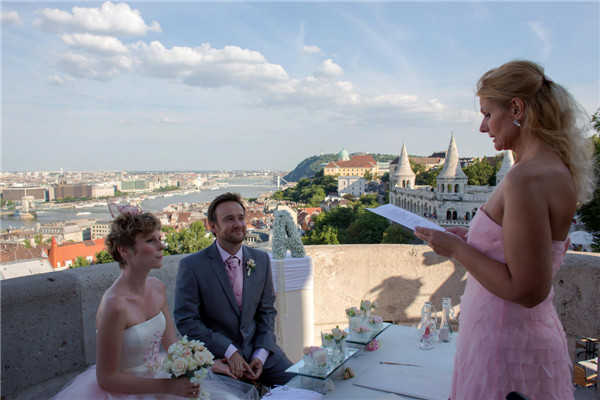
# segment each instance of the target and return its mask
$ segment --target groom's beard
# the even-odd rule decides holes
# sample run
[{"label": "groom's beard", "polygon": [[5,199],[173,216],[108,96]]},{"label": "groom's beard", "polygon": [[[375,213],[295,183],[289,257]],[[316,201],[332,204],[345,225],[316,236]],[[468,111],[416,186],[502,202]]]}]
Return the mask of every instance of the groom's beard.
[{"label": "groom's beard", "polygon": [[236,231],[226,232],[222,237],[221,239],[226,242],[234,244],[238,244],[242,243],[245,239],[246,235],[246,229],[242,229],[238,231]]}]

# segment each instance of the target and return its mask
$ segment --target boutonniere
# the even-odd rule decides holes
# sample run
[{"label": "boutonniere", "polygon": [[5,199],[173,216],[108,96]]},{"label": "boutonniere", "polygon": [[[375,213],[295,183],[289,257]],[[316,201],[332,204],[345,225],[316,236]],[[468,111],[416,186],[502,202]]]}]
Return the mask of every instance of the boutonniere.
[{"label": "boutonniere", "polygon": [[247,276],[250,277],[251,273],[256,267],[255,261],[253,259],[249,259],[246,263],[247,269]]}]

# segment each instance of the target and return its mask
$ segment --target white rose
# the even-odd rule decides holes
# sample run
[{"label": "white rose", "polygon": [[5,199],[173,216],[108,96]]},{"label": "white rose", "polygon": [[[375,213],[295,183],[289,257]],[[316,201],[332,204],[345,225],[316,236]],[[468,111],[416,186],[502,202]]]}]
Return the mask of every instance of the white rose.
[{"label": "white rose", "polygon": [[204,353],[201,351],[196,351],[193,356],[194,361],[199,365],[203,365],[205,364]]},{"label": "white rose", "polygon": [[209,350],[205,348],[202,352],[203,353],[203,357],[205,361],[205,364],[212,365],[213,363],[214,356],[213,355]]},{"label": "white rose", "polygon": [[339,341],[341,339],[345,336],[343,334],[344,332],[338,327],[335,328],[331,330],[333,331],[331,332],[334,339]]},{"label": "white rose", "polygon": [[371,307],[372,302],[368,300],[364,300],[362,303],[361,308],[365,310],[369,310]]},{"label": "white rose", "polygon": [[184,358],[175,358],[173,361],[171,370],[173,374],[177,377],[178,377],[186,373],[188,364],[187,365],[187,360]]},{"label": "white rose", "polygon": [[375,309],[379,308],[379,305],[377,301],[375,301],[372,303],[372,307]]},{"label": "white rose", "polygon": [[193,371],[194,369],[195,371],[198,366],[197,364],[191,356],[186,358],[188,369]]},{"label": "white rose", "polygon": [[163,371],[168,372],[168,374],[171,370],[172,366],[172,362],[168,359],[165,358],[163,362]]}]

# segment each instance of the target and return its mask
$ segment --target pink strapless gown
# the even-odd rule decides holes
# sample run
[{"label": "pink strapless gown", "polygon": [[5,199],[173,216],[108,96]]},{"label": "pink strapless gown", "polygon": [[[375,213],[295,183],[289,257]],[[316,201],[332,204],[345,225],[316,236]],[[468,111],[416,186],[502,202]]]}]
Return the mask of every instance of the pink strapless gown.
[{"label": "pink strapless gown", "polygon": [[[527,308],[505,300],[491,293],[469,274],[464,294],[461,298],[460,331],[456,344],[456,353],[450,399],[460,400],[503,399],[512,391],[517,391],[533,399],[545,400],[552,399],[568,400],[574,398],[574,388],[571,382],[572,363],[568,354],[566,336],[552,301],[555,290],[551,289],[549,296],[540,304],[532,308]],[[481,208],[471,222],[467,243],[496,261],[505,262],[502,227],[489,218]],[[552,242],[553,277],[561,265],[568,246],[568,241]]]}]

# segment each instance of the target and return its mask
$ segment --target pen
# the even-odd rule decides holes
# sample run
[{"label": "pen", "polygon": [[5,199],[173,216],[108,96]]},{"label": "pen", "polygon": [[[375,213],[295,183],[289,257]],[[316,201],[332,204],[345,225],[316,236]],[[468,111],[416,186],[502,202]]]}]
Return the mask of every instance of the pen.
[{"label": "pen", "polygon": [[398,363],[394,362],[381,361],[378,363],[382,364],[391,365],[410,366],[417,367],[421,367],[421,366],[413,364]]}]

